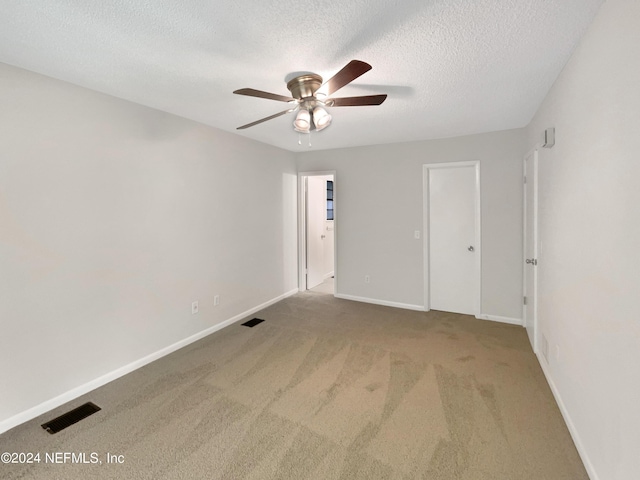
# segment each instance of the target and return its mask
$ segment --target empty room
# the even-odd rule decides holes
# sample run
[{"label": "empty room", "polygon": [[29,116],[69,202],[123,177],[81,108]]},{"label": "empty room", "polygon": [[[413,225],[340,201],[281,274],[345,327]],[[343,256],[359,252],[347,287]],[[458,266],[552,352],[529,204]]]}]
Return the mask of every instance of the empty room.
[{"label": "empty room", "polygon": [[7,479],[227,479],[632,480],[640,478],[640,190],[640,3],[636,0],[483,0],[319,2],[162,0],[152,1],[7,0],[0,15],[0,475]]}]

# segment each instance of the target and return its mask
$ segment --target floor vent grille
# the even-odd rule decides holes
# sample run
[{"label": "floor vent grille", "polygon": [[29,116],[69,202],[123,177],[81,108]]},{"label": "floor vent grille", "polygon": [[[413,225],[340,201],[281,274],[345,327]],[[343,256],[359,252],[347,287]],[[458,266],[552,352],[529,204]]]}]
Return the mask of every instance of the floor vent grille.
[{"label": "floor vent grille", "polygon": [[253,319],[246,322],[242,324],[243,326],[252,327],[253,327],[265,321],[262,319],[257,318],[253,318]]},{"label": "floor vent grille", "polygon": [[48,422],[41,425],[43,429],[47,430],[50,434],[54,434],[76,423],[101,410],[101,408],[90,402],[88,402]]}]

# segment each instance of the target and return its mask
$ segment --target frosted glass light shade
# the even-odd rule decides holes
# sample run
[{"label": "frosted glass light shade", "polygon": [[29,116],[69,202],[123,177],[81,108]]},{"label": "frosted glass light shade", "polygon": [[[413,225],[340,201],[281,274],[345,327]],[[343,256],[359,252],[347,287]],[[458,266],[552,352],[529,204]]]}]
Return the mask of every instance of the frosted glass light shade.
[{"label": "frosted glass light shade", "polygon": [[328,114],[324,108],[317,106],[313,111],[313,119],[317,132],[327,127],[331,124],[332,117]]},{"label": "frosted glass light shade", "polygon": [[293,121],[294,128],[297,132],[308,133],[310,129],[310,113],[305,109],[301,109],[298,113],[294,122]]}]

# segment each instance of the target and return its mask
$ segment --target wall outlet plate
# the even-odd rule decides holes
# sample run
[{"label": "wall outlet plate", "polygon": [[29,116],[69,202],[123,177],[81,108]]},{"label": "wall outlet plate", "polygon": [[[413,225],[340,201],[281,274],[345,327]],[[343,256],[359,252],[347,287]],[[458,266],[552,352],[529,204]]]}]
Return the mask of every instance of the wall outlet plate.
[{"label": "wall outlet plate", "polygon": [[196,314],[199,312],[199,308],[198,301],[193,301],[191,307],[191,312],[192,314]]}]

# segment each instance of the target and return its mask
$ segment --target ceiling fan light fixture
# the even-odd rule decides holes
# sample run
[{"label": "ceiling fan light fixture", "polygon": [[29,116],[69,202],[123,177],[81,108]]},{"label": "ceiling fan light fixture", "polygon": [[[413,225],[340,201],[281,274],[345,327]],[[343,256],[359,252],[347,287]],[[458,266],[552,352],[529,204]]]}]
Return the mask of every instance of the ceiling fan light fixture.
[{"label": "ceiling fan light fixture", "polygon": [[232,92],[236,94],[267,99],[288,103],[291,108],[236,128],[239,130],[246,129],[289,113],[295,112],[296,116],[293,125],[295,131],[308,134],[313,130],[320,131],[332,124],[332,117],[325,109],[325,107],[336,107],[378,105],[382,104],[387,98],[386,94],[333,98],[329,98],[340,89],[349,84],[371,69],[371,65],[359,60],[353,60],[324,83],[321,76],[313,73],[304,73],[293,78],[287,82],[287,88],[292,96],[286,96],[249,88],[243,88]]},{"label": "ceiling fan light fixture", "polygon": [[332,117],[323,107],[317,106],[313,111],[313,121],[317,131],[319,131],[327,127],[331,124]]},{"label": "ceiling fan light fixture", "polygon": [[310,125],[311,120],[309,111],[305,109],[301,109],[298,113],[294,122],[293,121],[294,129],[295,130],[302,133],[308,133],[310,130],[311,123]]}]

